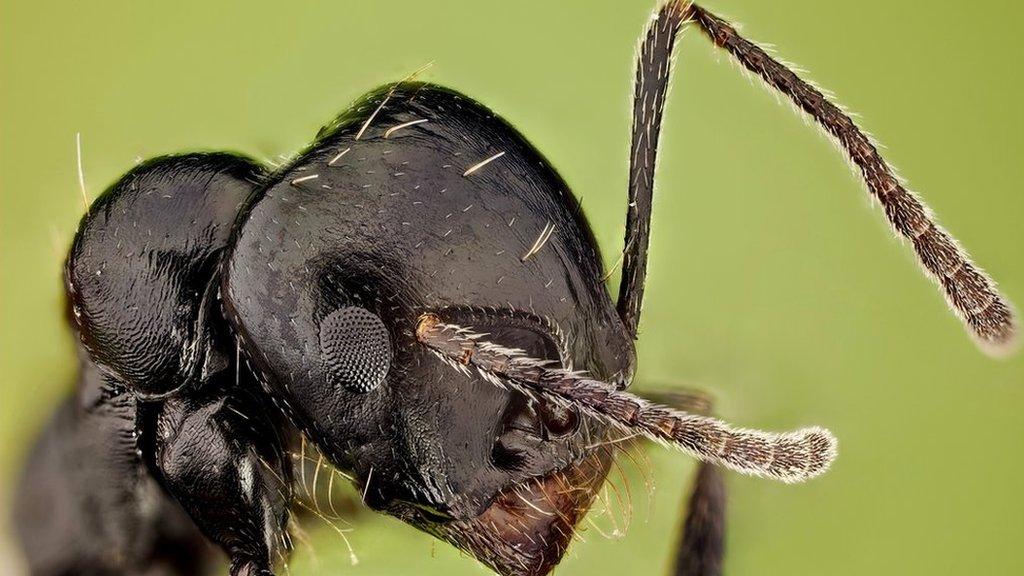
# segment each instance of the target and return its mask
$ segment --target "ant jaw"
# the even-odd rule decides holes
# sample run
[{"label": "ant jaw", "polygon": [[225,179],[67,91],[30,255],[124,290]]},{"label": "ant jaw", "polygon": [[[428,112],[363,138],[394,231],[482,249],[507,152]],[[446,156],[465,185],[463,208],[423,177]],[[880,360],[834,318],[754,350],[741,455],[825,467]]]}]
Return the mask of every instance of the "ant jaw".
[{"label": "ant jaw", "polygon": [[549,573],[561,560],[572,540],[578,523],[585,515],[597,496],[612,464],[613,451],[600,450],[564,468],[505,488],[485,511],[476,518],[444,523],[422,523],[418,527],[468,553],[497,573],[507,576],[542,576]]}]

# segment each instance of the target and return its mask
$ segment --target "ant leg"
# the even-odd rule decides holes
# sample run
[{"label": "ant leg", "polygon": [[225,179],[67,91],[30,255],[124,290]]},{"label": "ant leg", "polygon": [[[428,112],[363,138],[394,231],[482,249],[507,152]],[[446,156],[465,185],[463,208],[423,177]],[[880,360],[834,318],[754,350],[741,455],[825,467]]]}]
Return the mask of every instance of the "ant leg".
[{"label": "ant leg", "polygon": [[693,485],[685,509],[685,517],[675,563],[674,576],[720,576],[722,572],[722,563],[724,555],[726,520],[726,489],[723,474],[719,468],[707,462],[701,462],[698,466]]},{"label": "ant leg", "polygon": [[679,387],[671,389],[646,390],[642,393],[646,399],[654,403],[670,407],[678,411],[707,416],[711,415],[713,400],[709,394],[694,388]]},{"label": "ant leg", "polygon": [[142,574],[184,575],[206,573],[216,559],[200,532],[174,501],[162,491],[139,454],[137,441],[138,405],[133,395],[122,387],[110,383],[82,353],[76,392],[64,400],[40,435],[28,459],[13,502],[14,523],[31,575],[42,576],[69,574],[95,575]]},{"label": "ant leg", "polygon": [[270,576],[277,560],[283,560],[291,547],[286,529],[291,501],[291,471],[274,420],[259,407],[263,405],[257,398],[246,398],[243,387],[229,388],[216,381],[206,383],[203,388],[165,401],[155,416],[155,468],[165,488],[183,507],[206,536],[225,550],[230,558],[232,576]]},{"label": "ant leg", "polygon": [[[721,576],[725,551],[726,507],[727,496],[724,476],[718,467],[708,462],[699,462],[692,486],[683,510],[683,522],[672,576]],[[694,389],[671,389],[646,394],[650,399],[678,410],[707,416],[712,412],[713,400],[709,395]]]}]

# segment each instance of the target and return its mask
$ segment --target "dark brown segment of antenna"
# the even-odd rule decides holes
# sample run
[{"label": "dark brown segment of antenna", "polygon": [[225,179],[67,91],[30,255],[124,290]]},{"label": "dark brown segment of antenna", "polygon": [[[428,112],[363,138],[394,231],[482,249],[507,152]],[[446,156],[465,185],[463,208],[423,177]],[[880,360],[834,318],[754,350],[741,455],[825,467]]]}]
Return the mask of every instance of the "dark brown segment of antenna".
[{"label": "dark brown segment of antenna", "polygon": [[[935,222],[928,207],[907,189],[879,153],[876,146],[851,118],[817,89],[766,53],[763,49],[742,37],[730,24],[695,4],[689,4],[686,10],[693,22],[718,46],[726,50],[745,68],[788,97],[836,139],[859,170],[872,196],[879,201],[889,222],[901,236],[911,241],[921,266],[940,285],[951,308],[962,320],[983,349],[990,354],[997,355],[1012,351],[1016,336],[1016,319],[1011,305],[998,291],[993,281],[973,263],[967,252],[942,228]],[[686,2],[671,2],[682,6]]]},{"label": "dark brown segment of antenna", "polygon": [[622,274],[617,305],[618,313],[632,336],[636,339],[644,290],[651,217],[657,147],[670,76],[673,48],[678,33],[687,16],[686,2],[671,2],[660,7],[648,29],[637,60],[635,92],[633,106],[631,151],[629,167],[629,198],[623,254]]}]

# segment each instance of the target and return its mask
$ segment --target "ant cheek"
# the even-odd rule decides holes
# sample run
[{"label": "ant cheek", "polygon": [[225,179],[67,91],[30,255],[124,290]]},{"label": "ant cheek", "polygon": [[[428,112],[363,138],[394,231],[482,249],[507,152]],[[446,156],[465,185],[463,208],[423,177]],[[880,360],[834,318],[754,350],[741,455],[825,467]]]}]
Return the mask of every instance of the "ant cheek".
[{"label": "ant cheek", "polygon": [[366,393],[378,387],[386,377],[392,361],[392,347],[388,331],[380,317],[366,309],[352,306],[338,309],[324,318],[320,325],[319,336],[322,359],[329,384],[356,393]]}]

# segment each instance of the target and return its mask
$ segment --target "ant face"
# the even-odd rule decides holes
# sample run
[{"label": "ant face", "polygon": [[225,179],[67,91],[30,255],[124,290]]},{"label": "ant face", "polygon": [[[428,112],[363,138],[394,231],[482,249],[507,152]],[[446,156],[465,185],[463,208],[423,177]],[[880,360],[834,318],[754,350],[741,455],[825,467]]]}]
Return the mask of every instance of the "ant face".
[{"label": "ant face", "polygon": [[[417,320],[426,313],[440,313],[486,334],[493,343],[570,370],[582,370],[624,384],[633,371],[633,346],[601,281],[601,262],[590,233],[565,183],[521,136],[485,108],[445,89],[410,83],[401,90],[374,92],[339,119],[329,132],[270,183],[243,216],[225,271],[223,295],[228,314],[251,360],[309,438],[337,466],[354,474],[367,503],[499,563],[512,562],[506,548],[524,544],[490,526],[512,526],[535,537],[535,562],[555,562],[606,472],[608,459],[595,448],[608,439],[609,430],[572,407],[498,386],[487,374],[452,361],[415,341]],[[548,509],[548,515],[524,514],[521,507],[529,505]]]}]

